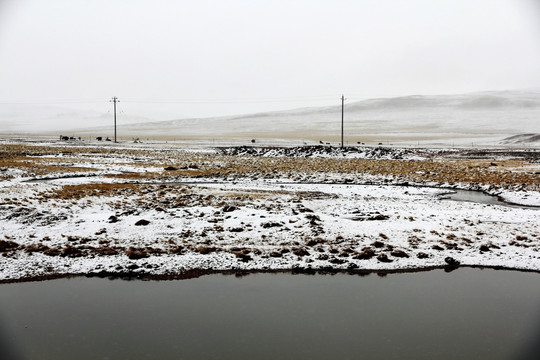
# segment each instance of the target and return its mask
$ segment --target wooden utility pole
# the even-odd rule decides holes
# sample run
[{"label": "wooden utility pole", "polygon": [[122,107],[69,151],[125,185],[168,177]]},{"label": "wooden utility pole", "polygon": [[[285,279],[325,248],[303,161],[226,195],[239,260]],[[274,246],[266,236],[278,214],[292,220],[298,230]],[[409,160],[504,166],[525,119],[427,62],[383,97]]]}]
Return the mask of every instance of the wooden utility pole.
[{"label": "wooden utility pole", "polygon": [[116,144],[117,140],[117,136],[116,123],[116,103],[119,102],[120,102],[117,97],[113,97],[110,101],[111,102],[113,102],[114,110],[114,141]]},{"label": "wooden utility pole", "polygon": [[344,146],[344,99],[345,101],[344,95],[342,95],[341,100],[342,104],[341,111],[341,148],[345,147]]}]

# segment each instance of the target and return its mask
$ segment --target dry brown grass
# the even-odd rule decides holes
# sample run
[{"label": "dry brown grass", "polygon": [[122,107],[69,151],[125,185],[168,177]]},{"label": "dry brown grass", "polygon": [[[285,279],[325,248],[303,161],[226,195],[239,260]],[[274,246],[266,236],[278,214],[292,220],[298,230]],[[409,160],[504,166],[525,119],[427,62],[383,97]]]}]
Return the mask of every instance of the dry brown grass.
[{"label": "dry brown grass", "polygon": [[[173,181],[185,178],[217,178],[230,179],[240,178],[261,179],[284,178],[308,180],[312,177],[328,174],[339,174],[344,179],[352,181],[364,174],[391,177],[399,181],[419,182],[458,183],[499,186],[508,188],[518,186],[523,189],[540,190],[540,176],[536,171],[530,170],[528,162],[520,160],[480,160],[443,158],[426,160],[377,160],[365,159],[266,157],[234,156],[176,151],[78,147],[74,146],[40,146],[13,144],[0,147],[0,168],[9,169],[20,169],[28,176],[44,175],[61,172],[78,173],[87,172],[91,169],[75,165],[80,163],[97,162],[105,165],[109,159],[122,160],[122,164],[138,168],[142,166],[159,169],[159,171],[143,171],[109,176],[129,181],[144,180]],[[164,170],[168,166],[174,166],[177,170]],[[74,166],[64,165],[67,160]],[[55,158],[51,157],[60,154],[64,157]]]},{"label": "dry brown grass", "polygon": [[42,199],[55,200],[77,200],[85,197],[96,196],[110,197],[119,196],[142,195],[144,192],[144,185],[134,184],[119,184],[98,183],[94,184],[65,185],[64,187],[38,194]]}]

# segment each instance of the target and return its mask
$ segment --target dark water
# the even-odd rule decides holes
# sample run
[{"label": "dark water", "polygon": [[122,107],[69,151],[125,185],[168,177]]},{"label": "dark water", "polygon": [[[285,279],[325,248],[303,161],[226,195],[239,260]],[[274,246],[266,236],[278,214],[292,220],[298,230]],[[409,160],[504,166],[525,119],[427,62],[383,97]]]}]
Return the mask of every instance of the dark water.
[{"label": "dark water", "polygon": [[360,276],[343,274],[329,275],[256,274],[240,278],[230,275],[213,275],[191,280],[155,282],[78,278],[0,286],[0,358],[59,359],[353,359],[540,359],[540,274],[461,268],[448,274],[440,270],[420,273]]}]

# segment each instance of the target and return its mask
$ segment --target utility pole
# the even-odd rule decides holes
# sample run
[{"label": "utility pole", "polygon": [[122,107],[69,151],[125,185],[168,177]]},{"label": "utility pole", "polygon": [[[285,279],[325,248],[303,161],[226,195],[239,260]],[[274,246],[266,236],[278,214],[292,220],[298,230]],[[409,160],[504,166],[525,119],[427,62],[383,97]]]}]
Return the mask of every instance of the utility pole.
[{"label": "utility pole", "polygon": [[116,122],[116,103],[119,102],[120,102],[117,97],[113,97],[110,101],[111,102],[113,102],[114,110],[114,142],[117,143],[117,139]]},{"label": "utility pole", "polygon": [[344,95],[342,95],[341,100],[342,105],[341,110],[341,148],[345,147],[344,146],[344,99],[345,101]]}]

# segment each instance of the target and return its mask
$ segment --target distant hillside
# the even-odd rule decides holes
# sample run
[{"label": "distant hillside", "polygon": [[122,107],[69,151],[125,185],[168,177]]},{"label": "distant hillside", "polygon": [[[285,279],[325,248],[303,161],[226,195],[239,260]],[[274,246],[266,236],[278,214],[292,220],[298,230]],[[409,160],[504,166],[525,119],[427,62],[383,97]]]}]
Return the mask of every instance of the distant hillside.
[{"label": "distant hillside", "polygon": [[540,145],[540,134],[538,133],[533,133],[531,134],[520,134],[509,137],[506,138],[501,141],[501,144],[517,144],[515,145],[523,144],[536,145]]},{"label": "distant hillside", "polygon": [[[422,96],[418,95],[390,98],[372,99],[345,104],[345,128],[346,140],[350,143],[364,142],[375,143],[381,142],[410,143],[418,142],[447,143],[465,143],[476,142],[497,143],[504,138],[517,134],[540,132],[540,92],[501,91],[454,95]],[[340,140],[341,114],[341,107],[338,105],[329,107],[303,108],[294,110],[209,118],[182,119],[122,126],[121,133],[128,136],[144,138],[160,137],[184,139],[265,138],[300,140],[329,141],[336,142]]]},{"label": "distant hillside", "polygon": [[[345,140],[350,144],[359,142],[408,144],[425,143],[457,144],[484,143],[498,144],[501,140],[517,134],[540,133],[540,91],[494,91],[467,94],[427,96],[417,95],[389,98],[381,98],[345,103]],[[341,105],[334,106],[305,108],[281,111],[207,118],[194,118],[132,124],[118,124],[118,135],[125,138],[200,139],[282,139],[294,141],[310,140],[318,142],[339,142],[341,129]],[[106,126],[81,129],[71,132],[78,136],[112,136],[112,126]]]}]

